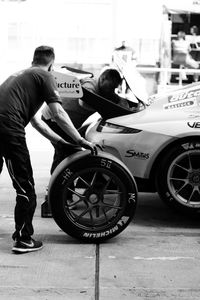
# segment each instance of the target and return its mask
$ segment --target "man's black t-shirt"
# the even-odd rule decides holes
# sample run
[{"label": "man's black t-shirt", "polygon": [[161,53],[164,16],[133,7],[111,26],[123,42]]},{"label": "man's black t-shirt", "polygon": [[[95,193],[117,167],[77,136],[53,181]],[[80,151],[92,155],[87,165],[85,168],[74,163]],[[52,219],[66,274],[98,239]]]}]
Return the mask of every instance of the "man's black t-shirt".
[{"label": "man's black t-shirt", "polygon": [[33,67],[17,73],[9,77],[0,87],[0,132],[15,135],[24,135],[24,129],[31,119],[36,113],[45,101],[47,104],[55,102],[62,102],[58,93],[57,86],[52,74],[38,67]]}]

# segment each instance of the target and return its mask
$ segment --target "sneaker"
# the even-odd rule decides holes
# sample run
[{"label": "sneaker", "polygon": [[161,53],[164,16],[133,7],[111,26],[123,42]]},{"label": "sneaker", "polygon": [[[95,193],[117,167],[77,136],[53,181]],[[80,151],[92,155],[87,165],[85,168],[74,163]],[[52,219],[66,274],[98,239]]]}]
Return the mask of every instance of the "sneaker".
[{"label": "sneaker", "polygon": [[24,253],[36,251],[42,249],[43,245],[44,244],[40,241],[36,241],[33,239],[29,239],[31,240],[19,240],[15,241],[13,246],[12,251],[15,253]]}]

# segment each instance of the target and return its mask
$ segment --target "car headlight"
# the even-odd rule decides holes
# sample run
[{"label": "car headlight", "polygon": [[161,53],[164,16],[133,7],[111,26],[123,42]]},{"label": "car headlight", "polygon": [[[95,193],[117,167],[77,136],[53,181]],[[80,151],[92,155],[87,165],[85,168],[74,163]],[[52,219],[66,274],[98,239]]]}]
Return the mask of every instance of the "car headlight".
[{"label": "car headlight", "polygon": [[111,133],[113,134],[118,133],[129,134],[138,133],[142,131],[142,130],[137,129],[133,128],[131,128],[119,125],[113,124],[109,122],[102,120],[99,124],[97,128],[97,132],[107,133]]}]

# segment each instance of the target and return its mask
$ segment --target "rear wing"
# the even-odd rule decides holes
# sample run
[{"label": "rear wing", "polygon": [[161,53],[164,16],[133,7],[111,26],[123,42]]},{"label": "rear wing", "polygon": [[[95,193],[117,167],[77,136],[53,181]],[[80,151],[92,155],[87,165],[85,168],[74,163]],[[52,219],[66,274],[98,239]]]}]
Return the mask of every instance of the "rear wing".
[{"label": "rear wing", "polygon": [[62,68],[60,69],[64,69],[68,71],[69,71],[72,76],[76,76],[78,79],[82,79],[90,77],[91,78],[93,77],[93,73],[86,71],[85,71],[78,69],[70,67],[66,65],[64,65],[60,67]]},{"label": "rear wing", "polygon": [[80,80],[87,77],[93,77],[92,73],[84,71],[69,67],[65,65],[55,69],[52,73],[57,83],[58,90],[61,96],[61,97],[72,98],[79,98],[98,112],[102,117],[107,119],[129,114],[133,113],[133,111],[127,108],[121,106],[111,101],[88,90],[81,85]]}]

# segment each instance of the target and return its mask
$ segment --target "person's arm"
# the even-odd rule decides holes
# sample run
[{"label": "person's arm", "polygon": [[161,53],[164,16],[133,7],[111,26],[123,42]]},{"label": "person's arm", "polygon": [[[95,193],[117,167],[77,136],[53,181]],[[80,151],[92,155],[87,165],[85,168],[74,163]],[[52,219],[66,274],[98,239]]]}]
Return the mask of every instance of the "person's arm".
[{"label": "person's arm", "polygon": [[46,138],[50,140],[51,142],[55,144],[59,142],[65,143],[65,141],[57,134],[43,121],[42,120],[38,115],[35,115],[31,120],[30,122],[33,127],[41,134]]},{"label": "person's arm", "polygon": [[48,104],[49,108],[51,111],[52,117],[54,120],[63,131],[72,138],[75,142],[75,143],[79,144],[79,143],[82,138],[78,131],[77,130],[74,126],[69,116],[60,103],[55,102],[53,103]]},{"label": "person's arm", "polygon": [[69,116],[65,110],[63,108],[60,103],[56,102],[52,102],[54,103],[49,103],[48,105],[52,113],[52,116],[53,118],[61,129],[72,138],[77,145],[81,146],[86,149],[88,149],[92,151],[92,153],[96,154],[97,152],[97,150],[96,145],[88,141],[80,135],[78,131],[73,124]]}]

